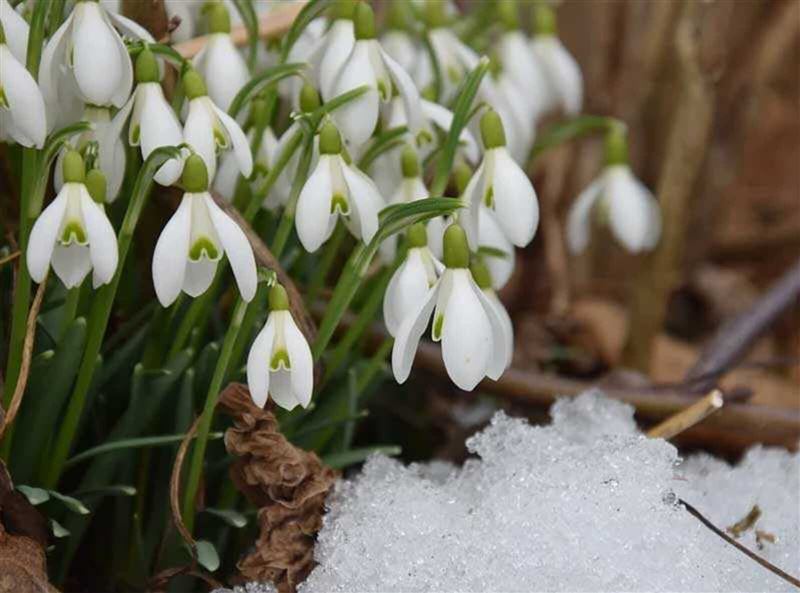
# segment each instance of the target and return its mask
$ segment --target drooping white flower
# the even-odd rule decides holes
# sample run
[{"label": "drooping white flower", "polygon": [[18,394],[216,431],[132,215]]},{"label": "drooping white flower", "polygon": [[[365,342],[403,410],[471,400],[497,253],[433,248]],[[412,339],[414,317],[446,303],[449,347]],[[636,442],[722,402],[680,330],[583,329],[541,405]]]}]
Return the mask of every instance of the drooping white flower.
[{"label": "drooping white flower", "polygon": [[497,295],[495,291],[496,282],[492,275],[491,269],[486,262],[485,256],[480,255],[475,258],[470,266],[470,270],[477,286],[482,292],[486,298],[489,305],[493,307],[500,322],[502,338],[505,345],[505,359],[504,370],[508,368],[511,364],[513,356],[514,344],[514,334],[512,321],[505,307]]},{"label": "drooping white flower", "polygon": [[247,368],[247,379],[251,396],[256,405],[263,407],[270,395],[277,405],[290,411],[298,405],[305,408],[309,405],[313,390],[313,359],[307,340],[297,326],[289,310],[288,298],[285,290],[279,283],[270,289],[269,302],[270,311],[265,325],[256,338],[248,355]]},{"label": "drooping white flower", "polygon": [[218,153],[229,150],[233,151],[240,173],[246,177],[251,175],[253,167],[252,153],[247,138],[237,122],[225,112],[220,109],[208,95],[203,80],[195,70],[190,69],[182,75],[183,84],[188,104],[188,112],[184,128],[184,141],[204,160],[208,172],[209,180],[214,180],[216,174]]},{"label": "drooping white flower", "polygon": [[[136,73],[137,85],[131,98],[118,112],[106,130],[107,140],[109,146],[119,137],[126,122],[130,117],[128,137],[128,143],[132,146],[140,146],[143,159],[147,158],[155,149],[165,146],[176,146],[183,143],[183,131],[177,116],[165,98],[159,82],[159,68],[153,53],[146,47],[136,58]],[[170,186],[180,178],[182,167],[181,161],[177,159],[170,159],[159,169],[154,178],[160,185]],[[117,162],[107,160],[114,155],[101,155],[101,165],[103,169],[113,170],[119,166]]]},{"label": "drooping white flower", "polygon": [[397,382],[402,383],[408,378],[419,341],[433,313],[432,340],[442,342],[442,353],[445,367],[451,379],[460,389],[471,390],[486,376],[496,380],[504,371],[509,360],[507,338],[504,332],[503,323],[495,307],[477,285],[469,269],[469,253],[464,231],[456,224],[449,227],[445,234],[445,262],[446,269],[440,279],[428,290],[425,296],[401,322],[397,330],[392,355],[392,367]]},{"label": "drooping white flower", "polygon": [[427,245],[427,239],[425,226],[419,223],[410,227],[407,234],[408,244],[408,250],[402,263],[394,273],[384,294],[383,307],[384,322],[390,335],[395,336],[402,321],[420,304],[443,271],[443,265],[435,259]]},{"label": "drooping white flower", "polygon": [[332,234],[339,216],[353,235],[369,243],[378,229],[378,214],[384,205],[383,199],[372,181],[362,172],[355,167],[346,163],[341,153],[341,140],[338,130],[331,123],[327,123],[320,133],[319,145],[320,155],[317,165],[305,184],[298,198],[295,220],[298,236],[307,252],[315,252]]},{"label": "drooping white flower", "polygon": [[[291,48],[285,63],[304,63],[313,65],[321,57],[322,45],[325,40],[326,20],[322,18],[316,18],[304,29]],[[294,108],[299,107],[300,93],[303,86],[303,81],[301,77],[291,77],[278,82],[278,88],[281,96],[287,99]],[[350,24],[350,33],[352,37],[352,20]],[[275,63],[278,64],[278,56],[274,56]]]},{"label": "drooping white flower", "polygon": [[387,17],[385,25],[387,30],[381,37],[381,45],[384,49],[406,72],[411,73],[416,68],[422,52],[417,42],[413,38],[410,32],[413,16],[408,2],[387,2]]},{"label": "drooping white flower", "polygon": [[[47,130],[45,104],[39,88],[30,73],[12,52],[6,42],[3,26],[0,26],[0,141],[9,138],[24,146],[41,148],[44,144]],[[4,11],[12,9],[1,6]]]},{"label": "drooping white flower", "polygon": [[246,61],[231,39],[230,30],[230,17],[227,9],[222,3],[216,2],[209,5],[208,11],[209,25],[209,33],[206,45],[192,60],[192,65],[201,75],[208,85],[208,94],[216,105],[226,113],[237,94],[250,79],[250,75]]},{"label": "drooping white flower", "polygon": [[483,161],[472,177],[465,191],[463,198],[470,210],[460,212],[472,247],[478,249],[478,226],[479,210],[482,203],[494,212],[498,224],[510,242],[520,247],[524,247],[532,240],[538,226],[539,216],[538,201],[533,186],[525,173],[507,152],[503,125],[498,114],[494,110],[490,110],[482,116],[480,127],[485,150]]},{"label": "drooping white flower", "polygon": [[485,205],[481,205],[478,216],[478,250],[481,254],[484,262],[490,273],[492,281],[492,287],[496,290],[500,290],[508,281],[513,273],[515,265],[515,247],[506,237],[496,220],[495,216]]},{"label": "drooping white flower", "polygon": [[128,52],[116,27],[128,35],[149,42],[154,42],[152,36],[138,24],[118,14],[107,11],[100,3],[90,0],[79,0],[68,17],[49,40],[43,52],[39,76],[39,80],[50,114],[57,114],[65,97],[76,93],[85,103],[122,107],[129,98],[133,82],[133,69]]},{"label": "drooping white flower", "polygon": [[200,3],[187,2],[186,0],[165,0],[164,5],[168,19],[172,20],[176,18],[180,21],[178,25],[170,34],[171,41],[178,43],[189,40],[195,36],[197,13],[197,9]]},{"label": "drooping white flower", "polygon": [[542,110],[560,108],[568,115],[575,115],[581,111],[583,99],[583,79],[579,65],[557,36],[556,17],[552,7],[543,2],[535,5],[536,34],[530,42],[531,51],[545,78],[546,83],[542,88],[544,93]]},{"label": "drooping white flower", "polygon": [[51,266],[67,288],[72,288],[80,285],[88,273],[92,271],[94,289],[113,280],[118,263],[118,249],[116,235],[102,205],[94,200],[85,184],[86,179],[83,160],[78,151],[70,151],[63,162],[65,183],[56,197],[37,219],[33,226],[29,239],[26,258],[31,278],[40,284]]},{"label": "drooping white flower", "polygon": [[[73,138],[72,142],[78,150],[83,151],[90,142],[97,142],[99,167],[105,175],[107,183],[106,201],[110,203],[118,197],[124,178],[126,162],[125,148],[119,135],[111,136],[108,132],[111,122],[111,109],[107,107],[87,106],[84,111],[83,119],[91,123],[91,129]],[[63,186],[63,172],[61,164],[68,150],[64,148],[59,153],[54,173],[54,185],[57,191]]]},{"label": "drooping white flower", "polygon": [[[232,201],[235,194],[237,182],[241,174],[236,155],[233,151],[229,151],[220,156],[220,164],[213,183],[214,189],[228,201]],[[254,182],[264,179],[273,166],[277,157],[278,140],[271,128],[267,126],[264,130],[253,165],[253,174]],[[264,208],[273,209],[279,204],[275,198],[275,192],[269,192],[264,201]],[[255,126],[248,133],[248,139],[251,144],[255,133]]]},{"label": "drooping white flower", "polygon": [[357,146],[362,144],[368,140],[377,126],[381,101],[388,102],[391,98],[395,88],[403,101],[409,130],[414,136],[420,129],[422,121],[419,92],[408,74],[383,49],[375,37],[374,13],[367,3],[358,3],[355,8],[354,17],[356,42],[337,76],[334,95],[339,95],[363,86],[370,88],[365,93],[334,111],[332,116],[347,140]]},{"label": "drooping white flower", "polygon": [[336,3],[336,13],[330,27],[310,53],[309,61],[314,65],[321,95],[326,102],[335,97],[334,85],[338,74],[350,53],[355,43],[354,26],[352,18],[354,3],[345,0]]},{"label": "drooping white flower", "polygon": [[607,167],[596,180],[580,193],[570,209],[567,225],[567,241],[570,249],[574,254],[583,251],[589,243],[593,216],[596,214],[599,220],[609,225],[614,236],[628,251],[636,253],[654,248],[660,238],[661,230],[661,216],[657,200],[649,190],[635,177],[627,164],[614,164]]},{"label": "drooping white flower", "polygon": [[249,241],[240,227],[214,201],[208,191],[208,177],[203,159],[193,153],[186,161],[182,178],[182,184],[186,191],[178,208],[162,231],[155,248],[152,267],[154,288],[158,299],[164,307],[171,305],[182,291],[193,297],[203,294],[212,282],[219,262],[225,253],[237,283],[242,299],[249,302],[255,296],[257,285],[257,274],[254,256]]},{"label": "drooping white flower", "polygon": [[21,65],[25,65],[27,57],[27,50],[29,26],[25,19],[18,13],[14,9],[7,0],[0,0],[0,22],[5,38],[5,43],[13,55]]}]

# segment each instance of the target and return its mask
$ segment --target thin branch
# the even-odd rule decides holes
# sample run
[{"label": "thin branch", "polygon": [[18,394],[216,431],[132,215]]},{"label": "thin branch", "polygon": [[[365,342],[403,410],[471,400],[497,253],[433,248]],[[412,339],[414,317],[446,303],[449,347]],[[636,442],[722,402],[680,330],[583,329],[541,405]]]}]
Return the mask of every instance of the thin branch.
[{"label": "thin branch", "polygon": [[19,410],[28,381],[33,350],[37,318],[43,299],[46,287],[47,277],[39,285],[33,302],[28,315],[26,332],[23,344],[23,351],[19,377],[7,412],[3,418],[0,427],[0,440],[7,429],[13,422]]},{"label": "thin branch", "polygon": [[20,257],[21,253],[20,251],[16,251],[5,257],[0,259],[0,266],[1,266],[14,260]]},{"label": "thin branch", "polygon": [[648,431],[647,436],[654,438],[670,439],[697,424],[720,409],[723,405],[724,401],[722,391],[715,389],[709,393],[709,394],[682,411],[670,417]]},{"label": "thin branch", "polygon": [[197,564],[197,557],[196,542],[189,531],[186,527],[182,516],[180,502],[180,496],[181,478],[183,463],[188,451],[189,445],[195,436],[198,429],[201,418],[202,417],[198,416],[185,436],[181,443],[174,462],[170,482],[170,504],[173,521],[176,528],[191,550],[192,556],[192,564],[191,569],[194,570]]},{"label": "thin branch", "polygon": [[800,589],[800,580],[779,568],[741,544],[713,524],[694,507],[683,499],[679,499],[679,501],[691,515],[698,519],[703,525],[728,543],[771,572],[799,589]]}]

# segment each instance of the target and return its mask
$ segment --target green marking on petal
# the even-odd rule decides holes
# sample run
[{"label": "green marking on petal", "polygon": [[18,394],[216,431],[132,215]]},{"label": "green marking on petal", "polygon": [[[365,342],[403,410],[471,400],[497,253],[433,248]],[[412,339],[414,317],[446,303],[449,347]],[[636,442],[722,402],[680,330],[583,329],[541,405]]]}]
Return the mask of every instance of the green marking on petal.
[{"label": "green marking on petal", "polygon": [[70,220],[72,221],[67,221],[63,228],[59,241],[62,245],[67,246],[73,243],[80,245],[84,245],[88,244],[88,236],[80,220]]},{"label": "green marking on petal", "polygon": [[446,72],[447,77],[449,81],[453,84],[458,84],[461,80],[462,76],[462,72],[457,68],[451,65],[447,67]]},{"label": "green marking on petal", "polygon": [[207,237],[200,237],[192,245],[189,252],[189,259],[194,262],[200,261],[204,257],[212,261],[218,260],[221,256],[220,251],[212,240]]},{"label": "green marking on petal", "polygon": [[386,102],[391,98],[391,84],[387,85],[386,81],[382,80],[378,80],[377,85],[379,94],[381,101]]},{"label": "green marking on petal", "polygon": [[432,339],[437,342],[441,340],[444,322],[444,316],[442,312],[437,312],[434,320],[432,332]]},{"label": "green marking on petal", "polygon": [[214,138],[216,146],[218,151],[227,149],[229,147],[229,143],[227,138],[225,134],[221,129],[214,125],[213,132]]},{"label": "green marking on petal", "polygon": [[140,139],[141,129],[138,124],[133,127],[131,131],[130,138],[131,144],[135,146],[140,144]]},{"label": "green marking on petal", "polygon": [[433,138],[432,134],[428,131],[423,129],[423,130],[419,131],[416,137],[416,141],[418,146],[420,147],[424,146],[433,142]]},{"label": "green marking on petal", "polygon": [[338,212],[343,215],[349,215],[350,211],[349,204],[346,198],[342,195],[337,193],[332,196],[330,212],[334,213]]},{"label": "green marking on petal", "polygon": [[271,359],[270,364],[270,371],[277,371],[282,368],[286,370],[291,370],[291,365],[288,353],[285,349],[281,349],[274,353]]},{"label": "green marking on petal", "polygon": [[493,186],[489,186],[485,193],[484,198],[484,202],[486,206],[490,208],[494,208],[494,199]]},{"label": "green marking on petal", "polygon": [[0,108],[6,109],[10,108],[6,95],[3,88],[1,86],[0,89]]}]

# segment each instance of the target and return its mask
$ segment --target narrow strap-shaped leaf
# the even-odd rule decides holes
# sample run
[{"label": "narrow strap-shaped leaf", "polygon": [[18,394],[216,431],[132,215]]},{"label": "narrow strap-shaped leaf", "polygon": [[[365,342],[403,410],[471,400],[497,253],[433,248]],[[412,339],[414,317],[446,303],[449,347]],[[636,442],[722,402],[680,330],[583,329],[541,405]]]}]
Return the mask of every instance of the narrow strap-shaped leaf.
[{"label": "narrow strap-shaped leaf", "polygon": [[281,50],[281,63],[287,60],[293,46],[299,38],[307,26],[332,4],[332,0],[310,0],[301,10],[294,20],[291,27],[284,38]]},{"label": "narrow strap-shaped leaf", "polygon": [[308,66],[302,63],[291,63],[289,64],[282,64],[268,68],[261,73],[254,77],[246,84],[242,88],[234,98],[228,110],[230,116],[236,118],[245,105],[264,89],[276,83],[285,78],[298,74]]},{"label": "narrow strap-shaped leaf", "polygon": [[550,149],[575,138],[600,131],[606,131],[619,120],[604,116],[582,115],[551,125],[542,133],[532,149],[532,157],[535,158]]}]

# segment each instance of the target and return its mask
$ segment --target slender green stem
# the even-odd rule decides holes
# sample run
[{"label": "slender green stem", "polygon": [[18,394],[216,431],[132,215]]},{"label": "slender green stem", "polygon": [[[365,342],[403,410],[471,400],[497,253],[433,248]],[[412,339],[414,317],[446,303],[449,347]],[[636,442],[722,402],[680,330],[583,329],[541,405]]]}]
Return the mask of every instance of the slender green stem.
[{"label": "slender green stem", "polygon": [[390,337],[386,337],[368,362],[367,366],[364,370],[362,374],[358,377],[355,389],[358,394],[362,393],[373,379],[391,351],[394,343],[394,339]]},{"label": "slender green stem", "polygon": [[202,472],[204,456],[216,404],[224,381],[228,371],[228,367],[236,340],[248,307],[246,302],[239,298],[233,312],[222,346],[215,370],[208,390],[204,407],[201,417],[194,446],[184,494],[183,511],[183,516],[187,529],[192,530],[195,517],[195,502]]},{"label": "slender green stem", "polygon": [[153,152],[144,164],[137,178],[131,198],[118,237],[119,262],[113,280],[95,292],[89,315],[86,345],[73,392],[54,445],[53,452],[44,481],[48,488],[55,487],[68,457],[78,429],[107,326],[113,303],[136,226],[150,192],[153,176],[161,165],[169,158],[179,157],[178,148],[164,147]]},{"label": "slender green stem", "polygon": [[61,325],[61,330],[59,340],[63,337],[75,318],[80,300],[81,292],[80,287],[76,287],[68,289],[65,302],[62,308]]},{"label": "slender green stem", "polygon": [[339,253],[341,245],[347,234],[347,230],[343,223],[339,223],[329,241],[325,244],[321,259],[317,263],[306,290],[306,301],[311,304],[316,300],[335,261]]},{"label": "slender green stem", "polygon": [[314,140],[313,135],[310,135],[307,141],[299,163],[297,169],[291,193],[283,212],[275,235],[272,242],[271,249],[275,258],[280,257],[285,247],[294,224],[294,216],[300,192],[307,178],[313,154]]}]

